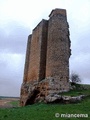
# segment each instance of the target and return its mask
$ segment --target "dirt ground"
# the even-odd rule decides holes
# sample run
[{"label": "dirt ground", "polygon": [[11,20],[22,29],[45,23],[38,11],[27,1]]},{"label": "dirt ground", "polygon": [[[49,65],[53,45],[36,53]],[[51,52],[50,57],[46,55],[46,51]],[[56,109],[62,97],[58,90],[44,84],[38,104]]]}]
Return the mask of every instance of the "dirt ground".
[{"label": "dirt ground", "polygon": [[19,101],[19,98],[1,98],[0,101],[0,108],[10,108],[15,107],[11,104],[10,103],[10,102],[17,101]]}]

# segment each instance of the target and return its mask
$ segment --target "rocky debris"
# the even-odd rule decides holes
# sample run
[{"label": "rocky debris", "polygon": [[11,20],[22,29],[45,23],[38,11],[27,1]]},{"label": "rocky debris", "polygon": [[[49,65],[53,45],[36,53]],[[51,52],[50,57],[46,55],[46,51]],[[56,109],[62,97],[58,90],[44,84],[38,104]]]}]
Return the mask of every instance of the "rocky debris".
[{"label": "rocky debris", "polygon": [[45,101],[47,103],[75,103],[80,102],[84,97],[85,99],[86,95],[74,96],[76,97],[67,96],[63,95],[63,96],[55,94],[54,95],[50,95],[46,96]]},{"label": "rocky debris", "polygon": [[45,79],[41,81],[36,83],[36,81],[33,81],[31,85],[31,83],[23,84],[22,85],[22,93],[20,94],[23,94],[22,99],[20,99],[24,101],[21,101],[22,105],[21,106],[32,104],[39,102],[52,103],[66,103],[64,104],[73,103],[77,103],[81,101],[85,96],[86,98],[86,95],[82,95],[76,96],[73,97],[64,95],[60,95],[60,93],[64,92],[68,92],[64,90],[61,90],[60,92],[60,88],[57,87],[60,87],[57,79],[54,80],[54,78],[47,78],[49,79]]},{"label": "rocky debris", "polygon": [[76,88],[76,86],[74,85],[70,85],[70,90],[75,90]]},{"label": "rocky debris", "polygon": [[65,88],[61,89],[61,86],[59,82],[60,80],[60,78],[56,77],[51,77],[47,78],[39,82],[35,81],[27,82],[22,84],[21,90],[20,105],[23,106],[36,103],[37,102],[44,101],[46,97],[47,100],[49,98],[50,100],[50,96],[48,95],[52,95],[51,100],[52,98],[52,102],[56,100],[53,99],[58,99],[55,101],[59,101],[57,100],[61,98],[57,98],[61,96],[58,96],[58,94],[64,92],[68,92],[69,90],[69,88],[65,89],[63,89]]},{"label": "rocky debris", "polygon": [[47,104],[48,103],[59,102],[60,102],[60,101],[62,97],[60,95],[54,94],[56,95],[50,95],[46,96],[45,100]]},{"label": "rocky debris", "polygon": [[90,89],[89,87],[84,85],[78,84],[73,84],[72,86],[72,83],[69,84],[70,90],[86,90]]},{"label": "rocky debris", "polygon": [[70,102],[71,103],[76,103],[81,101],[82,100],[81,96],[77,96],[75,97],[71,97]]}]

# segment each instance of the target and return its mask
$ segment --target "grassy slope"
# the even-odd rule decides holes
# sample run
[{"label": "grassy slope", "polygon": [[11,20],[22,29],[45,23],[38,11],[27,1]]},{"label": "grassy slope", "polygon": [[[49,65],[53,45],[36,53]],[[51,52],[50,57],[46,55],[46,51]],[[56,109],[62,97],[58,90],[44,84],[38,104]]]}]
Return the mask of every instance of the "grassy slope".
[{"label": "grassy slope", "polygon": [[[89,118],[83,118],[83,120],[88,120],[86,119],[90,120],[90,97],[88,100],[88,98],[85,100],[81,102],[83,103],[73,104],[66,104],[68,105],[62,104],[52,104],[54,105],[50,104],[35,104],[27,107],[19,108],[4,109],[0,110],[0,120],[17,120],[15,119],[20,120],[57,120],[57,119],[59,120],[60,118],[55,118],[55,113],[62,113],[62,114],[66,113],[71,114],[71,113],[73,114],[77,113],[75,114],[89,114]],[[82,120],[82,118],[62,118],[62,120],[66,119],[69,120]]]},{"label": "grassy slope", "polygon": [[84,95],[82,94],[86,95],[90,95],[90,89],[86,90],[77,90],[79,91],[75,90],[72,90],[68,92],[61,93],[60,95],[66,95],[69,96],[67,95],[74,96]]},{"label": "grassy slope", "polygon": [[[32,105],[25,107],[16,108],[0,109],[0,120],[90,120],[90,100],[90,96],[89,96],[80,103],[76,104],[46,104],[40,103]],[[66,114],[66,113],[71,114],[88,114],[89,116],[88,118],[60,118],[62,117],[57,118],[55,117],[55,113]],[[90,90],[85,90],[81,91],[72,91],[65,94],[71,95],[75,95],[74,96],[79,94],[81,93],[90,94]]]}]

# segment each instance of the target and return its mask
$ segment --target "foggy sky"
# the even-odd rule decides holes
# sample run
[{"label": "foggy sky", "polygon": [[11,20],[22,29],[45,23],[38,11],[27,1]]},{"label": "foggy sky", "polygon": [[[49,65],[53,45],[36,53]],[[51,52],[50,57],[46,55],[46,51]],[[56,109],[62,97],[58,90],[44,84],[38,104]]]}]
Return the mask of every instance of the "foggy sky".
[{"label": "foggy sky", "polygon": [[81,76],[83,84],[84,83],[88,83],[90,84],[90,37],[90,13],[89,15],[90,7],[90,0],[51,0],[53,1],[45,0],[46,1],[38,0],[39,1],[31,0],[4,0],[0,0],[0,96],[19,96],[20,94],[20,89],[23,78],[24,65],[25,61],[25,57],[27,40],[28,35],[31,34],[33,28],[43,19],[48,19],[48,15],[49,15],[52,9],[58,8],[62,8],[67,10],[67,19],[69,23],[70,36],[71,44],[72,54],[70,58],[70,73],[75,72]]}]

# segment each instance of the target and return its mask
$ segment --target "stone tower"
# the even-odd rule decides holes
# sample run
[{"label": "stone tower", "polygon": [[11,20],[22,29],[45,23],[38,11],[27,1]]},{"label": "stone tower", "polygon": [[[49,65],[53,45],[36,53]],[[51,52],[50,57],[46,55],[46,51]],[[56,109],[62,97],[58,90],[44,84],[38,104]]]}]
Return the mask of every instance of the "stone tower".
[{"label": "stone tower", "polygon": [[34,28],[32,33],[28,38],[27,48],[25,66],[24,71],[24,75],[23,82],[21,87],[21,91],[20,102],[21,106],[32,104],[41,100],[43,100],[44,101],[47,95],[52,94],[57,94],[64,91],[68,91],[69,89],[69,58],[71,54],[70,48],[69,29],[68,30],[69,26],[67,20],[66,10],[64,9],[54,9],[49,16],[49,20],[44,20],[44,19]]}]

